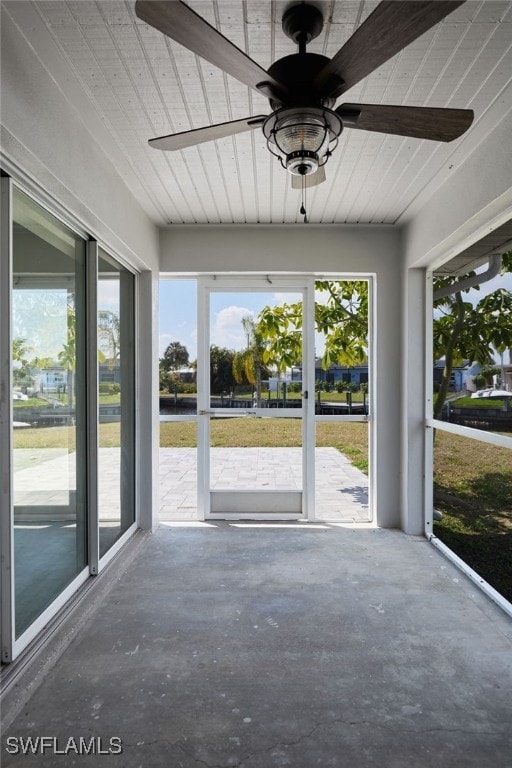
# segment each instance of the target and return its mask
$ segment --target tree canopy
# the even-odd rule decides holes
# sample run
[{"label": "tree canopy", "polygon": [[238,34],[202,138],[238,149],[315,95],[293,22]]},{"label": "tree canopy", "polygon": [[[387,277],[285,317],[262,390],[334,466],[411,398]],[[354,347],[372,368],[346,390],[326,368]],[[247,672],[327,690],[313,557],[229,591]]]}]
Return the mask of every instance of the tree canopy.
[{"label": "tree canopy", "polygon": [[[368,281],[340,281],[326,280],[314,282],[317,296],[315,303],[315,322],[316,330],[324,335],[325,346],[321,365],[327,370],[332,363],[351,366],[365,360],[368,352]],[[302,324],[303,320],[302,301],[264,308],[258,317],[257,328],[266,344],[262,362],[282,370],[301,363],[302,353]]]},{"label": "tree canopy", "polygon": [[[493,363],[495,351],[499,354],[512,347],[512,291],[502,288],[484,296],[475,304],[464,300],[463,295],[469,291],[456,291],[449,296],[434,301],[435,315],[433,323],[433,346],[435,359],[445,358],[442,380],[434,402],[434,418],[440,418],[447,397],[453,367],[466,360],[488,366]],[[456,286],[458,277],[434,279],[434,291],[448,285]],[[501,273],[512,272],[512,251],[502,257]]]},{"label": "tree canopy", "polygon": [[167,372],[175,371],[189,364],[189,354],[187,349],[180,341],[171,341],[165,350],[162,358],[160,359],[161,369]]},{"label": "tree canopy", "polygon": [[[444,358],[443,382],[436,398],[434,415],[439,416],[446,398],[453,366],[465,360],[482,364],[492,364],[495,354],[512,348],[512,291],[501,287],[492,293],[483,296],[476,304],[464,300],[460,291],[434,302],[433,338],[435,359]],[[323,334],[325,342],[322,365],[327,370],[332,363],[349,367],[365,361],[368,351],[368,281],[338,281],[316,281],[315,322],[316,330]],[[263,362],[282,370],[301,363],[302,347],[302,301],[263,308],[257,320],[257,327],[265,345]],[[458,277],[434,279],[434,291],[446,285],[456,285]],[[502,273],[512,272],[512,251],[502,258]]]},{"label": "tree canopy", "polygon": [[210,385],[212,394],[220,394],[233,388],[235,381],[233,370],[233,363],[235,355],[235,351],[222,347],[212,345],[210,348]]}]

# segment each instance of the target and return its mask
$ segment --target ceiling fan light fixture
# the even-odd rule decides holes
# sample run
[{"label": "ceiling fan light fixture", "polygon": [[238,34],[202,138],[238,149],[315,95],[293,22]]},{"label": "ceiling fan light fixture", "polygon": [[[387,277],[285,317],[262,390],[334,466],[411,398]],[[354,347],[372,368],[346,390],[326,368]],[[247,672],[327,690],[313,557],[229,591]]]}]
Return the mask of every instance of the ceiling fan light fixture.
[{"label": "ceiling fan light fixture", "polygon": [[338,138],[342,129],[342,121],[335,112],[326,108],[297,108],[293,107],[280,109],[270,115],[263,125],[263,131],[266,138],[269,151],[278,158],[282,166],[293,175],[303,176],[313,174],[325,163],[337,144]]}]

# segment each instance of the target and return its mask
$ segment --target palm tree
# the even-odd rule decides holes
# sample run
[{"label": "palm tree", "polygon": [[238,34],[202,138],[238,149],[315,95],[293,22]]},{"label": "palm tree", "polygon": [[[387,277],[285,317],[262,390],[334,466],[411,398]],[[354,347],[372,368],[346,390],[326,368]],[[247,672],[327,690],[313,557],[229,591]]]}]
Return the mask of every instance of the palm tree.
[{"label": "palm tree", "polygon": [[98,313],[98,334],[100,341],[104,343],[109,355],[109,366],[112,370],[119,358],[120,352],[120,318],[118,313],[106,310],[100,310]]},{"label": "palm tree", "polygon": [[30,350],[26,343],[27,340],[22,338],[13,338],[12,343],[13,379],[16,384],[24,384],[30,375],[29,364],[27,358],[27,354]]},{"label": "palm tree", "polygon": [[58,359],[62,366],[67,370],[68,378],[67,392],[68,394],[68,404],[71,410],[73,408],[74,394],[74,374],[76,366],[76,331],[75,310],[68,306],[67,313],[67,340],[62,349],[58,354]]},{"label": "palm tree", "polygon": [[233,362],[233,374],[236,382],[240,384],[247,382],[254,386],[256,390],[256,406],[259,407],[261,403],[261,391],[262,373],[269,374],[263,362],[264,352],[266,348],[264,337],[260,332],[254,317],[247,315],[242,318],[242,325],[246,334],[247,344],[246,349],[235,354]]}]

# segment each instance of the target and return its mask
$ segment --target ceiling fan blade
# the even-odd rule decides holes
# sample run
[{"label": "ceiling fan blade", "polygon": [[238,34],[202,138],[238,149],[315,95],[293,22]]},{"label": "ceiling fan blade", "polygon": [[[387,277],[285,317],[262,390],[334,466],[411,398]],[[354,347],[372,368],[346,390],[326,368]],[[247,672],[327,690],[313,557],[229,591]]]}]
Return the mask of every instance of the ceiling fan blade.
[{"label": "ceiling fan blade", "polygon": [[266,120],[266,116],[255,116],[248,118],[222,123],[151,139],[148,142],[151,147],[161,150],[168,151],[173,151],[182,149],[202,143],[231,136],[240,133],[257,128]]},{"label": "ceiling fan blade", "polygon": [[464,0],[383,0],[321,71],[317,76],[315,86],[321,95],[337,97],[353,86],[440,21],[466,1]]},{"label": "ceiling fan blade", "polygon": [[303,181],[304,179],[304,188],[308,189],[325,181],[326,177],[324,166],[320,166],[317,171],[304,177],[293,174],[291,174],[291,185],[292,189],[302,190]]},{"label": "ceiling fan blade", "polygon": [[135,9],[136,16],[155,28],[248,86],[266,95],[283,95],[286,91],[283,85],[273,78],[260,66],[188,6],[180,0],[167,1],[157,0],[136,0]]},{"label": "ceiling fan blade", "polygon": [[473,121],[474,115],[473,110],[406,106],[379,105],[365,104],[352,104],[346,103],[339,106],[335,111],[341,117],[344,127],[438,141],[449,142],[459,137],[469,128]]}]

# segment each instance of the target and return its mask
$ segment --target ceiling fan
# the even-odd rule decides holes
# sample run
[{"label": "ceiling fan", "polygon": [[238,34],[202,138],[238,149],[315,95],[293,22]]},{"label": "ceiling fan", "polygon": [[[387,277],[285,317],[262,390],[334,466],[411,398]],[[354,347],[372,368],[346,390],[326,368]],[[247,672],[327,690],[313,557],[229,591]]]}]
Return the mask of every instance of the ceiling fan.
[{"label": "ceiling fan", "polygon": [[269,99],[271,110],[270,115],[258,115],[151,139],[150,146],[162,150],[177,150],[261,127],[271,153],[278,157],[283,167],[291,173],[293,188],[314,186],[325,180],[324,166],[333,151],[344,128],[385,133],[446,142],[460,137],[471,125],[474,115],[473,110],[408,106],[344,103],[334,108],[339,97],[462,4],[466,0],[383,0],[332,58],[306,51],[307,44],[321,33],[323,26],[323,15],[317,7],[304,2],[287,8],[282,19],[282,27],[285,34],[298,45],[298,52],[279,59],[266,71],[182,1],[136,0],[135,11],[139,18]]}]

